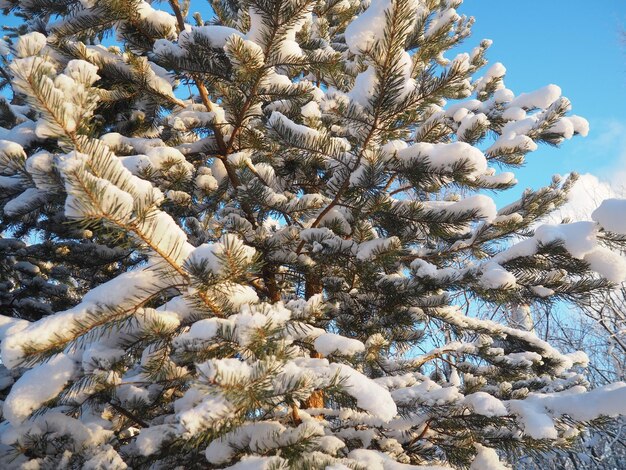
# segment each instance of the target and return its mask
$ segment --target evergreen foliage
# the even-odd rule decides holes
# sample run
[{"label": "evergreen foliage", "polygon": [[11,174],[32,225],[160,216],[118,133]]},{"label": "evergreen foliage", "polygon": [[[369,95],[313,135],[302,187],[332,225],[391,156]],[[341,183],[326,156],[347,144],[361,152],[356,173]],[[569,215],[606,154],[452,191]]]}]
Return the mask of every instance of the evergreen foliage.
[{"label": "evergreen foliage", "polygon": [[[2,407],[0,465],[4,468],[72,468],[367,469],[505,468],[521,456],[538,458],[554,449],[575,449],[584,430],[626,412],[626,383],[616,383],[588,390],[585,353],[562,353],[534,334],[529,305],[589,301],[626,278],[626,261],[616,252],[624,247],[626,228],[612,219],[626,213],[626,202],[614,200],[589,221],[548,226],[541,218],[564,202],[576,175],[524,193],[518,201],[498,210],[488,193],[516,185],[513,172],[539,144],[557,145],[588,130],[586,120],[570,114],[570,104],[555,85],[517,96],[504,85],[505,68],[499,63],[486,68],[489,40],[451,58],[469,36],[473,20],[455,12],[462,0],[229,0],[211,0],[213,17],[192,14],[195,2],[126,0],[0,0],[4,12],[25,19],[1,44],[1,83],[10,97],[0,102],[0,315]],[[508,323],[480,319],[474,306],[487,305],[505,311]]]}]

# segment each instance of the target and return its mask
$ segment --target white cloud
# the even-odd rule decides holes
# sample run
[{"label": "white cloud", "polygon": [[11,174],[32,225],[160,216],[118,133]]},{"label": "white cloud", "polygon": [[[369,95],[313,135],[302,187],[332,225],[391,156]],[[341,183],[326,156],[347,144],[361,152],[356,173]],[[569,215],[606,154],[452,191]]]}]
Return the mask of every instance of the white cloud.
[{"label": "white cloud", "polygon": [[618,120],[613,119],[609,120],[602,120],[594,123],[594,129],[600,129],[596,132],[593,132],[590,138],[586,139],[580,147],[580,151],[584,152],[587,158],[594,160],[597,165],[597,169],[592,172],[599,177],[600,180],[608,182],[618,193],[626,194],[626,122]]},{"label": "white cloud", "polygon": [[591,213],[606,198],[626,198],[626,122],[612,119],[595,122],[590,137],[580,142],[577,152],[584,152],[585,157],[591,159],[595,164],[593,174],[589,173],[581,174],[578,180],[568,194],[568,202],[548,216],[545,221],[551,223],[558,223],[565,219],[573,221],[584,220],[591,220]]},{"label": "white cloud", "polygon": [[572,221],[587,220],[591,220],[591,214],[600,204],[604,200],[609,198],[626,197],[626,192],[609,181],[600,179],[596,176],[588,173],[580,176],[568,194],[568,201],[560,208],[550,214],[546,220],[553,223],[568,219]]}]

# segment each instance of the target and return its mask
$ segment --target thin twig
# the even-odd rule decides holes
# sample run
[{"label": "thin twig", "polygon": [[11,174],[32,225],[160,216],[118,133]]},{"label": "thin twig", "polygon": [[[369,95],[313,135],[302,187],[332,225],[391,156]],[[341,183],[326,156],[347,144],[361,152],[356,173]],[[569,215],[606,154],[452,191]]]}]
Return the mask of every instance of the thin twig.
[{"label": "thin twig", "polygon": [[117,411],[143,428],[147,428],[150,426],[146,422],[121,406],[116,404],[109,401],[108,404],[110,405]]}]

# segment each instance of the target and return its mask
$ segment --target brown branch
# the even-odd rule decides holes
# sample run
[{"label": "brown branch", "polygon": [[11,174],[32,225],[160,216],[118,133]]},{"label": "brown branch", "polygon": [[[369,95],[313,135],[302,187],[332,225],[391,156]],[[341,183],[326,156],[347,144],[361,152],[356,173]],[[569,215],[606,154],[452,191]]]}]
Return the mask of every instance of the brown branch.
[{"label": "brown branch", "polygon": [[[325,395],[323,390],[314,390],[308,398],[304,402],[304,408],[309,409],[321,409],[325,408]],[[323,358],[323,355],[316,351],[312,351],[310,355],[311,358]],[[315,417],[319,420],[324,420],[324,415],[320,414]]]},{"label": "brown branch", "polygon": [[[98,199],[90,192],[88,188],[83,182],[78,173],[75,173],[75,176],[82,189],[95,207],[98,207],[102,210],[100,216],[116,225],[123,230],[133,233],[140,240],[164,260],[168,264],[189,284],[189,275],[178,263],[151,241],[147,235],[143,233],[135,223],[127,224],[109,214],[100,207]],[[198,296],[216,316],[223,316],[222,311],[202,292],[198,291]]]},{"label": "brown branch", "polygon": [[397,174],[393,174],[388,181],[383,189],[383,191],[388,191],[395,180],[397,176]]},{"label": "brown branch", "polygon": [[[232,186],[236,190],[241,184],[235,170],[227,159],[227,155],[231,152],[232,145],[227,145],[223,135],[219,127],[214,125],[212,129],[220,152],[217,156],[223,163]],[[202,102],[208,112],[214,112],[215,108],[209,97],[207,89],[199,76],[191,73],[191,77],[199,93]],[[177,19],[178,27],[179,32],[184,31],[185,27],[185,22],[177,0],[169,0],[169,3]],[[243,208],[247,215],[247,219],[256,227],[256,223],[249,209]],[[231,143],[236,134],[232,133]]]},{"label": "brown branch", "polygon": [[423,429],[419,435],[414,438],[409,442],[407,447],[409,447],[409,448],[424,437],[428,430],[429,430],[430,424],[436,418],[429,418],[425,423],[424,429]]},{"label": "brown branch", "polygon": [[[198,76],[193,73],[191,76],[197,89],[198,89],[201,100],[208,112],[214,112],[214,107],[209,97],[208,92],[204,84]],[[177,20],[179,33],[185,30],[185,22],[179,4],[177,0],[168,0]],[[213,126],[213,131],[219,148],[225,159],[226,153],[226,145],[221,131],[217,126]]]},{"label": "brown branch", "polygon": [[[385,75],[381,77],[379,86],[381,91],[376,104],[374,111],[372,123],[367,135],[364,140],[356,161],[355,165],[350,169],[349,173],[331,202],[317,217],[309,228],[316,228],[327,214],[339,203],[345,192],[349,188],[351,175],[359,166],[364,154],[373,138],[375,137],[379,122],[381,110],[381,98],[385,93],[385,89],[389,78],[387,73],[390,69],[391,54],[387,53],[384,62],[382,65],[382,70],[386,71]],[[299,255],[305,243],[303,239],[298,246],[297,251]],[[394,30],[390,34],[392,39],[395,35]]]},{"label": "brown branch", "polygon": [[275,267],[265,264],[263,267],[262,272],[266,289],[267,290],[267,294],[271,303],[275,303],[281,301],[281,293],[276,280],[276,271]]},{"label": "brown branch", "polygon": [[412,185],[407,185],[409,186],[404,186],[396,189],[390,192],[388,196],[392,196],[399,193],[407,191],[414,188]]},{"label": "brown branch", "polygon": [[169,3],[172,8],[177,20],[179,32],[184,31],[185,27],[185,22],[182,13],[180,9],[180,6],[177,0],[169,0]]},{"label": "brown branch", "polygon": [[302,421],[300,417],[299,410],[298,406],[294,403],[291,406],[291,415],[294,422],[294,424],[298,425],[302,423]]},{"label": "brown branch", "polygon": [[[339,203],[345,192],[348,188],[350,183],[350,177],[360,164],[361,159],[369,143],[375,132],[374,132],[377,126],[378,113],[376,116],[368,134],[364,141],[362,149],[358,156],[356,164],[350,171],[332,201],[318,215],[309,228],[316,228],[327,214]],[[305,242],[303,239],[298,246],[296,252],[299,255],[304,246]]]},{"label": "brown branch", "polygon": [[[322,293],[323,287],[321,280],[315,273],[310,273],[306,276],[305,291],[305,297],[308,301],[312,296]],[[305,400],[304,405],[305,408],[325,408],[325,395],[323,390],[314,390],[310,396]],[[313,349],[310,354],[310,358],[323,358],[323,355]],[[321,420],[324,419],[324,415],[318,415],[316,418]]]},{"label": "brown branch", "polygon": [[[70,343],[83,336],[93,329],[100,327],[108,323],[114,319],[119,319],[127,315],[134,314],[146,304],[160,295],[168,288],[175,287],[175,285],[164,287],[159,289],[142,300],[139,300],[139,304],[133,306],[122,310],[115,311],[113,315],[109,316],[105,315],[100,315],[98,321],[88,324],[90,325],[81,324],[77,324],[77,327],[68,333],[73,335],[75,339],[57,337],[54,342],[47,344],[44,348],[25,353],[25,357],[32,357],[36,355],[48,354],[66,347]],[[22,360],[21,365],[27,362]]]},{"label": "brown branch", "polygon": [[155,244],[146,236],[135,223],[128,224],[105,211],[103,209],[100,204],[100,200],[92,193],[80,177],[79,173],[76,170],[73,175],[83,191],[94,206],[100,209],[100,217],[108,220],[123,230],[133,233],[140,240],[163,259],[168,264],[180,275],[185,279],[188,279],[188,275],[168,254],[164,252]]},{"label": "brown branch", "polygon": [[148,428],[149,424],[144,421],[131,412],[127,410],[121,406],[116,404],[110,401],[107,403],[117,411],[138,425],[143,428]]}]

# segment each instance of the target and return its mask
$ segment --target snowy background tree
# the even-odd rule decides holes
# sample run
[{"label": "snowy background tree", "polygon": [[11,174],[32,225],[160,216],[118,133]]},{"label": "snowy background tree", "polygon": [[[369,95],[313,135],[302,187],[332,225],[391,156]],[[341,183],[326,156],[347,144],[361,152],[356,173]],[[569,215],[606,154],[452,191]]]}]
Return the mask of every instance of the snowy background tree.
[{"label": "snowy background tree", "polygon": [[[593,388],[625,379],[626,353],[626,319],[625,315],[626,283],[622,283],[619,288],[608,288],[604,294],[598,294],[581,302],[569,303],[542,301],[531,304],[531,315],[535,331],[538,336],[564,352],[584,351],[590,360],[585,375]],[[586,430],[579,445],[572,448],[557,449],[539,459],[521,458],[515,467],[526,470],[569,469],[607,469],[620,468],[626,459],[626,441],[623,436],[626,429],[626,421],[623,417],[606,426]],[[567,202],[548,215],[545,220],[552,223],[565,221],[570,222],[590,219],[593,212],[606,198],[623,198],[626,192],[617,185],[610,185],[589,174],[580,176],[567,195]],[[480,309],[481,316],[506,322],[506,312],[496,306],[485,305]]]},{"label": "snowy background tree", "polygon": [[[626,262],[619,253],[626,240],[626,200],[605,200],[587,222],[542,224],[544,216],[565,202],[575,176],[523,194],[519,201],[499,209],[487,194],[515,186],[515,175],[500,170],[519,166],[540,143],[556,145],[589,129],[555,85],[517,96],[504,86],[504,65],[485,66],[489,40],[460,53],[474,21],[456,13],[460,0],[334,1],[291,0],[211,1],[213,16],[192,15],[191,2],[2,0],[0,8],[25,20],[2,44],[2,76],[10,97],[0,104],[1,265],[2,410],[0,460],[5,468],[114,468],[351,469],[446,468],[501,469],[522,456],[538,457],[556,448],[575,449],[582,432],[626,411],[626,384],[619,382],[590,389],[584,352],[563,353],[535,334],[529,304],[561,302],[594,302],[626,277]],[[501,322],[483,319],[479,305],[505,312]]]}]

